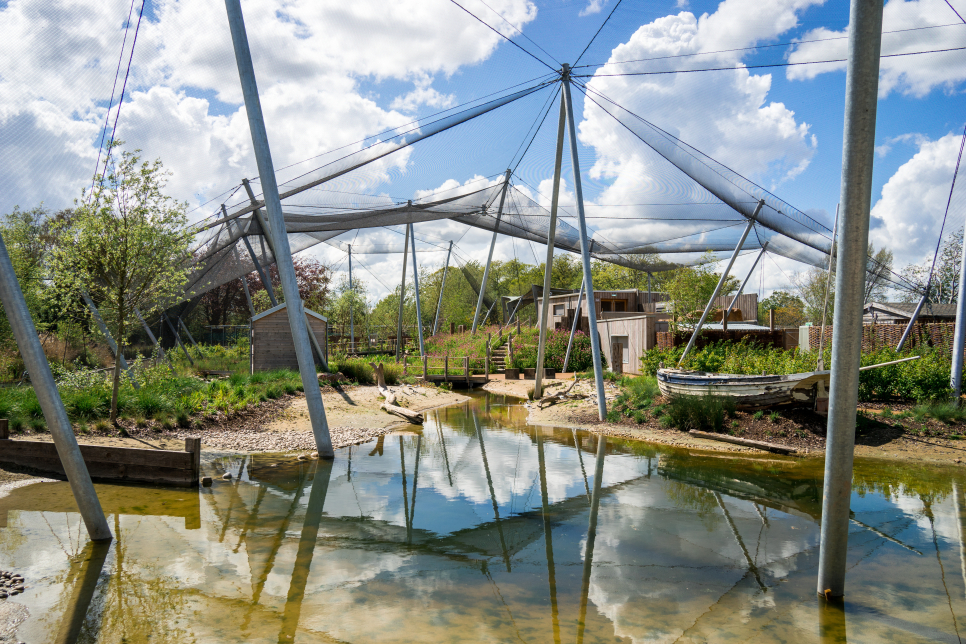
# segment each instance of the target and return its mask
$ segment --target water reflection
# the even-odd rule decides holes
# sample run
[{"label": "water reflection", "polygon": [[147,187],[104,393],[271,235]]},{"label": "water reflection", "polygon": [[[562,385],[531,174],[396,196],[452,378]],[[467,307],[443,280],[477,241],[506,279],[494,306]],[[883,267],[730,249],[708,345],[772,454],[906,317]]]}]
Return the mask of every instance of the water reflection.
[{"label": "water reflection", "polygon": [[966,610],[966,561],[963,481],[952,470],[857,461],[846,603],[835,605],[814,597],[822,462],[774,458],[750,459],[661,448],[560,428],[526,426],[522,408],[503,398],[489,397],[429,414],[426,425],[341,451],[335,462],[301,461],[274,455],[219,455],[203,464],[216,486],[195,491],[98,485],[103,505],[115,524],[116,542],[100,550],[87,544],[66,483],[36,484],[0,499],[0,557],[34,584],[21,599],[33,613],[18,634],[24,641],[145,642],[296,642],[523,641],[527,642],[820,641],[957,641]]}]

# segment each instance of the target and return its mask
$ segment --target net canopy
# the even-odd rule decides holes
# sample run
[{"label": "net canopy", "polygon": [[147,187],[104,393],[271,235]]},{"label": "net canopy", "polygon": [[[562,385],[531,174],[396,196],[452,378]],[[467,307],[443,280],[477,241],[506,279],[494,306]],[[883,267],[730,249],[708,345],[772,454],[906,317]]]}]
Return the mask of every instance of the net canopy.
[{"label": "net canopy", "polygon": [[[592,258],[651,273],[725,258],[734,251],[748,225],[753,229],[742,246],[743,253],[761,250],[825,269],[832,244],[831,226],[796,208],[745,177],[574,79],[573,87],[584,94],[586,110],[596,110],[620,124],[627,145],[644,161],[639,182],[648,188],[649,201],[631,204],[608,203],[600,190],[601,199],[584,202],[589,222],[608,221],[621,235],[616,241],[591,226],[589,244]],[[391,155],[435,137],[450,137],[437,148],[459,142],[459,129],[530,96],[543,99],[527,137],[531,145],[559,99],[559,78],[549,78],[509,90],[487,101],[449,111],[446,115],[365,141],[363,147],[345,155],[338,150],[324,156],[323,165],[293,177],[280,177],[284,220],[293,254],[324,242],[341,247],[339,237],[351,232],[448,220],[504,236],[546,244],[550,225],[549,196],[531,185],[518,166],[507,180],[499,171],[431,190],[420,191],[404,200],[364,189],[386,181],[378,164]],[[199,224],[190,280],[183,296],[188,299],[276,261],[260,222],[265,217],[264,202],[253,190]],[[562,252],[581,252],[576,204],[561,198],[553,245]],[[869,259],[869,270],[895,288],[913,290],[914,286]],[[378,252],[364,240],[355,244],[355,252]],[[401,252],[395,248],[383,248],[381,252]],[[654,193],[664,198],[654,202]],[[540,102],[530,100],[531,109]]]}]

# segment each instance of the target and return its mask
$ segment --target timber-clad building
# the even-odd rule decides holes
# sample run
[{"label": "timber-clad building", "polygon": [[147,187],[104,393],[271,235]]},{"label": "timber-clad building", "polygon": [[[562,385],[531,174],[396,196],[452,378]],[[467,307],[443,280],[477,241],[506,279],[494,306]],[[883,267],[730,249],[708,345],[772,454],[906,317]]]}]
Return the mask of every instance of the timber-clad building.
[{"label": "timber-clad building", "polygon": [[[298,370],[299,366],[294,348],[286,304],[283,303],[251,318],[250,362],[251,372],[284,369]],[[328,361],[327,318],[309,309],[305,309],[306,317],[320,347],[325,355],[325,360]],[[315,356],[317,363],[319,358]]]}]

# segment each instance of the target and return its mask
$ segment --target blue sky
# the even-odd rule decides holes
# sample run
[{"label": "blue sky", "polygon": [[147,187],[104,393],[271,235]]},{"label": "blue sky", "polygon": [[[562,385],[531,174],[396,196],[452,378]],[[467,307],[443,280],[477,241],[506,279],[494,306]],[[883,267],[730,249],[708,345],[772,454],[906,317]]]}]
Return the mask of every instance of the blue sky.
[{"label": "blue sky", "polygon": [[[545,74],[549,69],[446,0],[355,3],[247,0],[243,4],[277,168]],[[0,209],[44,203],[53,208],[68,206],[91,175],[130,4],[119,0],[97,4],[17,0],[0,5],[0,68]],[[639,114],[769,189],[798,208],[830,223],[839,196],[845,75],[841,65],[807,66],[659,76],[583,79]],[[171,192],[194,208],[255,173],[222,3],[148,2],[118,127],[119,136],[172,169]],[[925,260],[936,242],[966,111],[962,93],[966,75],[966,51],[883,59],[873,197],[873,243],[893,249],[898,265]],[[618,67],[623,71],[755,65],[841,58],[848,21],[847,4],[806,0],[727,0],[723,2],[635,2],[624,0],[581,60],[583,64],[678,54],[679,58]],[[502,173],[548,95],[545,91],[400,153],[376,170],[362,172],[354,190],[401,199],[454,182]],[[548,63],[573,62],[613,8],[615,0],[569,2],[514,0],[459,0],[464,7]],[[588,202],[620,204],[662,194],[641,188],[652,169],[608,118],[585,111],[581,92],[574,92],[585,195]],[[920,29],[884,35],[883,53],[966,47],[966,25],[922,29],[960,22],[943,0],[889,1],[883,30]],[[521,185],[532,193],[545,192],[551,175],[556,113],[553,109],[519,169]],[[427,237],[457,239],[463,256],[484,259],[489,235],[447,221],[424,226]],[[663,235],[639,223],[592,221],[604,238]],[[788,277],[804,267],[778,256],[781,271],[769,270],[760,281],[767,290],[788,287]],[[400,256],[370,256],[365,262],[379,275],[398,274]],[[543,255],[501,239],[496,257]],[[369,232],[374,243],[402,241],[395,232]],[[329,263],[340,260],[339,251],[328,247],[311,251]],[[965,213],[958,208],[951,225],[958,229]],[[442,263],[442,256],[426,256],[428,266]],[[768,46],[817,38],[812,44]],[[961,14],[966,14],[962,0],[952,0]],[[211,204],[191,216],[210,215]],[[384,287],[371,280],[375,297]]]}]

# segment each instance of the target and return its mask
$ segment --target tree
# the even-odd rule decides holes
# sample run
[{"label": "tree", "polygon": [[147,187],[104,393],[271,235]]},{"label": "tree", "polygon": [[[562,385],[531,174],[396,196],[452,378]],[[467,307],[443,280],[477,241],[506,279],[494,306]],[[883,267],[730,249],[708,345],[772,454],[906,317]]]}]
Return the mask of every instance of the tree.
[{"label": "tree", "polygon": [[777,290],[759,303],[758,310],[758,319],[760,324],[767,323],[769,309],[775,309],[776,324],[783,327],[797,325],[806,319],[806,304],[800,297],[787,291]]},{"label": "tree", "polygon": [[[331,273],[330,268],[314,257],[292,258],[300,295],[306,308],[319,312],[325,310],[330,295]],[[249,288],[256,303],[256,311],[266,310],[270,305],[266,290],[260,297],[255,298],[259,291],[265,291],[264,287],[258,271],[247,274]],[[284,295],[281,288],[277,264],[272,264],[268,269],[268,276],[273,286],[274,293],[279,303],[284,302]]]},{"label": "tree", "polygon": [[[58,287],[76,293],[85,290],[106,309],[110,329],[121,352],[132,327],[132,313],[136,307],[145,315],[180,296],[187,279],[190,233],[187,229],[186,203],[176,202],[163,193],[169,173],[164,171],[161,161],[142,162],[138,151],[123,153],[110,169],[100,175],[87,203],[77,203],[73,217],[59,223],[60,242],[52,249],[52,264]],[[110,420],[116,424],[121,361],[115,360]]]},{"label": "tree", "polygon": [[[662,289],[670,297],[669,310],[672,316],[668,323],[672,332],[677,332],[679,324],[683,322],[694,325],[698,322],[719,281],[721,276],[713,270],[715,264],[713,255],[708,253],[705,263],[692,267],[683,267],[664,273],[662,281]],[[726,295],[736,291],[740,283],[736,277],[729,276],[718,295]]]},{"label": "tree", "polygon": [[[937,303],[956,303],[958,299],[958,282],[960,265],[962,257],[962,250],[964,229],[960,227],[958,231],[949,234],[941,246],[929,293],[929,301]],[[902,268],[900,274],[904,279],[918,287],[916,291],[900,291],[898,298],[902,302],[917,302],[925,290],[932,261],[931,259],[919,264],[909,264]]]},{"label": "tree", "polygon": [[869,243],[868,252],[869,259],[864,296],[864,303],[886,300],[888,291],[891,286],[890,282],[893,260],[893,253],[885,248],[876,251],[872,243]]}]

